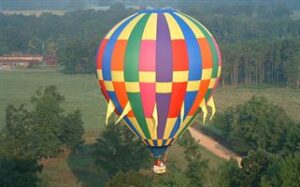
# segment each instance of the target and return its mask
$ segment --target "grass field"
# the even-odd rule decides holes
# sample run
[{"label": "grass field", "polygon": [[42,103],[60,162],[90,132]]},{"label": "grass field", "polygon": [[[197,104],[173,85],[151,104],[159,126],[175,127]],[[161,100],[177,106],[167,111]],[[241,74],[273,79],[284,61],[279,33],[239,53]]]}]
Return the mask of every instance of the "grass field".
[{"label": "grass field", "polygon": [[[98,172],[93,164],[94,159],[89,144],[94,142],[104,126],[104,118],[106,110],[106,105],[99,91],[95,75],[66,75],[53,71],[34,71],[29,70],[23,71],[0,72],[0,128],[5,123],[5,109],[8,104],[18,105],[25,102],[30,108],[30,98],[39,87],[53,84],[57,86],[59,91],[66,97],[65,109],[70,110],[79,109],[83,112],[84,125],[86,132],[85,137],[87,144],[84,148],[83,153],[76,154],[72,154],[68,151],[56,158],[43,162],[45,167],[41,175],[43,186],[55,187],[102,186],[107,178]],[[248,100],[251,96],[256,95],[264,96],[276,104],[282,106],[293,119],[300,122],[300,91],[285,88],[263,87],[265,88],[241,87],[236,88],[230,87],[224,87],[218,89],[215,96],[216,105],[219,112],[223,111],[228,107],[243,103]],[[184,168],[186,164],[184,159],[182,147],[175,145],[170,149],[168,158],[170,162],[175,163],[179,168]],[[202,148],[202,152],[203,158],[208,159],[210,168],[215,168],[224,161],[211,154],[206,149]]]}]

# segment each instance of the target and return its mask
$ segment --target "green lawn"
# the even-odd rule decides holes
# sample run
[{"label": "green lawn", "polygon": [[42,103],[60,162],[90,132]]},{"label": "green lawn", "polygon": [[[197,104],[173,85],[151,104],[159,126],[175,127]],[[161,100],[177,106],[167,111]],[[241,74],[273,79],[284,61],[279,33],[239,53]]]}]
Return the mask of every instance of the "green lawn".
[{"label": "green lawn", "polygon": [[[104,126],[104,118],[106,110],[106,105],[103,97],[100,93],[95,75],[66,75],[53,71],[37,71],[28,70],[24,71],[0,72],[0,128],[5,123],[5,109],[8,104],[18,105],[25,102],[30,108],[30,98],[39,87],[53,84],[56,85],[61,93],[66,96],[66,100],[65,107],[69,110],[80,109],[83,114],[85,130],[86,130],[85,138],[87,143],[91,143],[95,141]],[[48,161],[41,175],[43,186],[61,186],[102,186],[105,182],[105,177],[97,172],[93,162],[94,158],[92,156],[91,150],[87,144],[83,153],[77,154],[71,154],[65,153],[59,157]],[[270,87],[266,88],[237,87],[239,88],[228,87],[218,88],[215,95],[215,99],[218,112],[222,112],[228,107],[243,103],[254,95],[259,95],[264,96],[275,103],[283,107],[291,117],[300,122],[300,117],[299,113],[300,107],[300,91],[284,88],[278,88]],[[170,149],[168,153],[168,159],[170,163],[175,163],[177,167],[184,168],[186,164],[183,152],[183,148],[175,144]],[[202,152],[203,158],[208,159],[210,168],[215,168],[224,161],[202,148]]]},{"label": "green lawn", "polygon": [[100,128],[104,125],[103,118],[105,116],[106,106],[104,99],[100,94],[97,81],[95,75],[66,75],[61,73],[50,71],[26,71],[4,72],[0,72],[0,124],[4,124],[5,118],[5,109],[9,103],[10,104],[18,105],[22,103],[29,104],[30,98],[40,86],[54,85],[58,87],[59,92],[63,94],[66,98],[65,107],[69,110],[79,109],[82,111],[85,124],[85,129],[88,130]]}]

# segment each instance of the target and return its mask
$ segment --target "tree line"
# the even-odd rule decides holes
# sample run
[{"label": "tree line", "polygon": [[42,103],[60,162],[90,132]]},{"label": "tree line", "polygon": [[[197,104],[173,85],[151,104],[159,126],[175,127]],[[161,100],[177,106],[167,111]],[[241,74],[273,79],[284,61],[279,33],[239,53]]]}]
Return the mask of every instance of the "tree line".
[{"label": "tree line", "polygon": [[[272,6],[266,5],[245,4],[210,6],[192,6],[185,3],[183,7],[180,3],[176,6],[186,13],[201,21],[213,34],[216,38],[220,46],[223,56],[223,60],[222,85],[257,84],[266,83],[299,88],[300,84],[300,51],[300,19],[291,18],[294,10],[283,4],[272,4]],[[38,17],[34,16],[10,15],[10,16],[0,13],[0,54],[4,54],[16,51],[27,53],[52,54],[56,54],[60,64],[64,73],[94,73],[96,51],[100,41],[108,31],[116,23],[120,20],[136,11],[132,9],[128,9],[121,3],[112,4],[110,9],[105,11],[83,10],[68,12],[63,16],[58,16],[46,13]]]}]

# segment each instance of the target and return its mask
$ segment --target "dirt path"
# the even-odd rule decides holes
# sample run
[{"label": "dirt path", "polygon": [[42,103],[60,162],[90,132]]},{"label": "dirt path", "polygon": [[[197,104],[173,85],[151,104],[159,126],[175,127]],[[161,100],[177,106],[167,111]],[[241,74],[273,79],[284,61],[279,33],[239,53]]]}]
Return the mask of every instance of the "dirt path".
[{"label": "dirt path", "polygon": [[228,149],[223,146],[216,141],[202,133],[202,132],[192,127],[190,127],[189,130],[190,133],[195,140],[201,145],[214,154],[219,157],[228,160],[230,160],[230,158],[234,158],[238,163],[240,167],[241,161],[242,158]]}]

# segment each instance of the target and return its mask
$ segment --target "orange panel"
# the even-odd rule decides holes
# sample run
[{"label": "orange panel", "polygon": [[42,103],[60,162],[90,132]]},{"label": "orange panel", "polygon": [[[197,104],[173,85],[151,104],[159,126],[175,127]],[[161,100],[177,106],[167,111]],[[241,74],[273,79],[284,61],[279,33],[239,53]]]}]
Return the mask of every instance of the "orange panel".
[{"label": "orange panel", "polygon": [[200,104],[204,98],[205,95],[208,89],[210,80],[202,80],[200,84],[200,88],[196,97],[195,101],[188,114],[189,115],[193,115],[199,107]]},{"label": "orange panel", "polygon": [[111,66],[111,70],[114,71],[119,70],[123,70],[124,68],[124,62],[126,50],[127,40],[117,40],[114,46],[112,57]]},{"label": "orange panel", "polygon": [[205,68],[212,68],[213,64],[212,54],[209,43],[208,42],[206,38],[202,38],[198,39],[198,42],[200,47],[202,58],[202,66],[203,70]]}]

